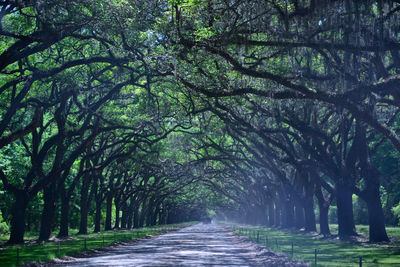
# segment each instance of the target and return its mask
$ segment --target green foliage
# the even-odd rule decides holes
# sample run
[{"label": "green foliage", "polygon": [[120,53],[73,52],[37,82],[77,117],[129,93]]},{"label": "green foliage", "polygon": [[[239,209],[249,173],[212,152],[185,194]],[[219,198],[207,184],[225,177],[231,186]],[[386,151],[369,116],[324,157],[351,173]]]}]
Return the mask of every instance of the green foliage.
[{"label": "green foliage", "polygon": [[[83,181],[90,181],[87,192],[90,197],[88,223],[91,228],[94,222],[95,201],[112,194],[113,200],[120,198],[125,211],[138,201],[140,213],[145,213],[148,204],[153,209],[179,213],[184,220],[206,214],[226,215],[226,209],[237,213],[255,206],[265,207],[268,202],[295,189],[300,196],[308,179],[302,178],[302,166],[316,166],[314,171],[331,187],[345,173],[350,173],[350,184],[361,190],[366,186],[361,159],[366,153],[356,153],[354,162],[348,167],[350,148],[356,143],[355,128],[360,124],[366,128],[368,143],[364,148],[371,153],[373,162],[382,177],[381,198],[387,222],[398,223],[400,196],[400,157],[390,141],[398,139],[381,135],[387,127],[395,134],[399,126],[398,106],[395,91],[375,87],[377,80],[384,85],[385,76],[396,73],[398,61],[395,50],[382,49],[382,55],[375,55],[374,46],[384,40],[374,40],[383,33],[375,24],[386,13],[382,27],[388,36],[398,36],[398,28],[395,24],[398,8],[385,3],[385,13],[375,1],[370,7],[350,0],[347,7],[340,1],[325,9],[301,6],[308,1],[212,1],[186,0],[146,1],[113,0],[91,1],[47,0],[43,1],[10,1],[18,5],[7,13],[7,5],[2,9],[0,43],[1,56],[10,61],[0,73],[0,116],[6,125],[2,137],[30,124],[36,109],[43,113],[43,122],[0,149],[0,167],[11,187],[29,195],[27,224],[31,230],[38,230],[44,199],[43,188],[57,183],[56,193],[70,189],[70,226],[76,228],[79,224],[81,197],[77,192],[84,191]],[[5,222],[9,222],[14,194],[1,182],[0,200]],[[365,203],[354,197],[355,221],[367,224]],[[337,222],[337,206],[330,207],[330,222]],[[60,200],[56,199],[56,214],[60,215]],[[100,219],[103,224],[105,208],[103,204]],[[367,87],[361,93],[356,90],[360,85]]]},{"label": "green foliage", "polygon": [[392,207],[392,210],[395,216],[397,216],[400,221],[400,204],[399,202],[396,206]]},{"label": "green foliage", "polygon": [[26,171],[29,167],[30,161],[23,146],[20,142],[15,142],[7,146],[2,149],[0,153],[0,167],[2,168],[6,175],[8,175],[13,184],[17,185],[21,185],[23,182],[23,176],[26,175]]},{"label": "green foliage", "polygon": [[5,222],[3,216],[2,218],[2,214],[0,210],[0,235],[10,234],[9,233],[9,227],[7,223]]}]

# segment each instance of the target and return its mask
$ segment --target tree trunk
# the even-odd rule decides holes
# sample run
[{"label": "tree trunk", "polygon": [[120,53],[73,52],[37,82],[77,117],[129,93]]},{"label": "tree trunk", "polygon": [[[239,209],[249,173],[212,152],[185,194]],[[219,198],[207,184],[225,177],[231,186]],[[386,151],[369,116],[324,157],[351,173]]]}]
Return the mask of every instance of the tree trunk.
[{"label": "tree trunk", "polygon": [[154,200],[152,199],[150,199],[149,202],[146,214],[146,226],[150,226],[152,221],[152,217],[154,213]]},{"label": "tree trunk", "polygon": [[255,214],[256,216],[255,208],[254,206],[248,205],[246,209],[246,224],[255,225],[256,223],[256,218]]},{"label": "tree trunk", "polygon": [[316,229],[316,224],[314,208],[314,203],[312,194],[310,197],[309,195],[305,197],[304,205],[305,223],[305,231],[310,231],[308,232],[314,231],[315,233]]},{"label": "tree trunk", "polygon": [[294,213],[294,206],[293,202],[289,199],[288,198],[285,202],[285,207],[284,205],[285,213],[285,227],[288,228],[292,228],[295,226]]},{"label": "tree trunk", "polygon": [[153,215],[152,218],[151,226],[152,225],[153,226],[157,224],[157,218],[159,214],[160,210],[160,204],[157,204]]},{"label": "tree trunk", "polygon": [[96,203],[95,220],[95,224],[94,233],[99,233],[101,230],[101,205],[102,203],[101,196],[98,196],[98,199],[96,199]]},{"label": "tree trunk", "polygon": [[366,189],[362,192],[361,197],[367,203],[369,223],[369,242],[386,242],[390,241],[387,235],[385,227],[384,216],[383,210],[380,198],[380,191],[379,172],[371,165],[366,167],[363,171],[363,176],[365,177],[366,185]]},{"label": "tree trunk", "polygon": [[56,208],[56,202],[55,204],[56,198],[56,185],[55,183],[50,186],[44,188],[43,191],[43,198],[44,202],[41,220],[39,239],[37,240],[42,241],[46,241],[50,238],[52,230],[52,226]]},{"label": "tree trunk", "polygon": [[248,208],[249,207],[247,207],[244,212],[243,214],[245,215],[244,218],[244,223],[247,224],[251,224],[251,214]]},{"label": "tree trunk", "polygon": [[69,208],[70,197],[68,196],[63,196],[63,194],[61,194],[61,209],[60,226],[59,237],[67,237],[69,234]]},{"label": "tree trunk", "polygon": [[89,190],[91,179],[88,177],[83,178],[83,182],[81,190],[80,209],[80,226],[78,234],[87,234],[88,218],[88,213],[89,205],[88,207],[89,194]]},{"label": "tree trunk", "polygon": [[132,229],[133,225],[133,213],[131,209],[129,209],[129,212],[127,216],[127,229]]},{"label": "tree trunk", "polygon": [[141,206],[142,206],[141,209],[139,221],[139,227],[143,227],[144,225],[146,213],[147,208],[146,210],[146,208],[145,201],[144,201]]},{"label": "tree trunk", "polygon": [[127,229],[132,229],[133,219],[133,205],[131,202],[127,211]]},{"label": "tree trunk", "polygon": [[316,190],[316,196],[318,201],[319,213],[320,235],[321,234],[327,236],[331,235],[329,226],[328,215],[330,203],[330,201],[326,201],[325,197],[323,196],[322,189],[320,185],[317,185]]},{"label": "tree trunk", "polygon": [[[32,231],[32,212],[29,211],[29,209],[27,209],[26,218],[26,223],[25,230],[29,232],[30,231]],[[5,217],[4,215],[3,218]]]},{"label": "tree trunk", "polygon": [[278,200],[276,200],[275,203],[275,210],[274,208],[275,213],[274,218],[275,216],[275,227],[280,227],[281,225],[281,211],[280,204]]},{"label": "tree trunk", "polygon": [[304,207],[303,203],[301,199],[298,199],[295,204],[295,224],[297,229],[301,229],[301,228],[305,227]]},{"label": "tree trunk", "polygon": [[159,210],[157,216],[156,225],[161,225],[163,224],[164,214],[161,206],[160,205]]},{"label": "tree trunk", "polygon": [[370,152],[366,136],[366,127],[359,123],[357,129],[359,133],[360,148],[359,146],[359,156],[361,169],[361,173],[365,180],[366,188],[360,196],[366,201],[368,209],[369,225],[369,242],[386,242],[390,241],[388,237],[386,232],[384,219],[384,215],[380,198],[380,174],[378,170],[373,165],[372,161],[370,157]]},{"label": "tree trunk", "polygon": [[369,195],[367,203],[369,220],[369,241],[372,242],[386,242],[390,241],[387,235],[385,227],[384,219],[384,215],[380,199],[379,193],[378,191],[377,195]]},{"label": "tree trunk", "polygon": [[122,208],[121,224],[121,229],[126,229],[127,226],[128,208],[126,203],[124,203],[123,202],[121,210]]},{"label": "tree trunk", "polygon": [[139,226],[139,206],[136,202],[134,207],[133,214],[133,226],[134,228],[138,228]]},{"label": "tree trunk", "polygon": [[71,197],[74,192],[74,190],[79,181],[82,174],[83,166],[83,162],[81,162],[80,165],[79,172],[69,184],[69,188],[67,190],[66,185],[66,179],[69,173],[69,171],[67,170],[63,172],[62,180],[58,183],[58,192],[60,196],[61,203],[60,226],[58,237],[67,237],[69,234],[69,219],[70,203]]},{"label": "tree trunk", "polygon": [[22,190],[20,190],[14,193],[15,200],[12,207],[10,227],[11,229],[10,237],[7,244],[19,244],[24,242],[25,224],[25,219],[27,206],[29,202],[29,197],[27,193]]},{"label": "tree trunk", "polygon": [[110,191],[107,195],[106,202],[106,213],[105,226],[105,230],[107,231],[112,229],[112,205],[113,195]]},{"label": "tree trunk", "polygon": [[119,229],[120,227],[120,195],[119,195],[114,198],[115,210],[116,208],[115,217],[115,222],[114,227],[115,229]]},{"label": "tree trunk", "polygon": [[127,223],[127,227],[128,229],[132,229],[133,223],[133,213],[135,205],[135,197],[131,196],[130,199],[129,209],[128,214]]},{"label": "tree trunk", "polygon": [[172,212],[171,209],[168,209],[167,214],[167,221],[166,219],[167,223],[167,224],[171,224],[172,222],[172,214],[171,216]]},{"label": "tree trunk", "polygon": [[261,222],[260,222],[263,226],[267,225],[268,221],[267,220],[267,205],[264,204],[261,208],[260,213],[261,211],[260,215],[261,213]]},{"label": "tree trunk", "polygon": [[339,237],[342,239],[346,239],[351,236],[357,235],[355,228],[352,200],[352,190],[350,186],[346,184],[340,184],[339,182],[336,186],[336,191],[337,207],[338,217]]},{"label": "tree trunk", "polygon": [[268,226],[272,227],[273,225],[274,227],[275,221],[275,216],[274,203],[272,202],[271,201],[268,205]]},{"label": "tree trunk", "polygon": [[159,220],[159,225],[163,225],[167,223],[166,222],[167,217],[165,205],[163,203],[161,210]]}]

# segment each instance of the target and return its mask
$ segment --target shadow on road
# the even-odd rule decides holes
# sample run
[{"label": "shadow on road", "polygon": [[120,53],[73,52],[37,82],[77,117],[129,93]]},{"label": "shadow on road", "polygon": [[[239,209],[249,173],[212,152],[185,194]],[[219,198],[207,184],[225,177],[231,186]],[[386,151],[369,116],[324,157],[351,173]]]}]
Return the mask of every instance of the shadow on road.
[{"label": "shadow on road", "polygon": [[57,264],[57,266],[163,266],[273,266],[307,266],[306,264],[292,261],[282,255],[278,255],[261,246],[235,234],[223,226],[216,224],[205,224],[201,223],[193,226],[128,245],[119,247],[114,249],[101,255],[87,258],[78,258],[71,262],[64,264]]}]

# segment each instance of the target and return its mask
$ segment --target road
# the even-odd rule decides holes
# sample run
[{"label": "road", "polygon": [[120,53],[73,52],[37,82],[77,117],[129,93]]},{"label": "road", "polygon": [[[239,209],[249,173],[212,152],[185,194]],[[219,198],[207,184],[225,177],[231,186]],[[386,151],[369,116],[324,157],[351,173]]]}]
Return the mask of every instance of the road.
[{"label": "road", "polygon": [[75,262],[59,265],[72,267],[79,266],[167,266],[239,266],[243,267],[248,266],[308,266],[298,262],[293,262],[281,255],[277,255],[265,248],[233,233],[227,228],[221,225],[215,224],[198,224],[192,226],[127,245],[118,247],[102,254],[97,256],[86,258],[77,258]]}]

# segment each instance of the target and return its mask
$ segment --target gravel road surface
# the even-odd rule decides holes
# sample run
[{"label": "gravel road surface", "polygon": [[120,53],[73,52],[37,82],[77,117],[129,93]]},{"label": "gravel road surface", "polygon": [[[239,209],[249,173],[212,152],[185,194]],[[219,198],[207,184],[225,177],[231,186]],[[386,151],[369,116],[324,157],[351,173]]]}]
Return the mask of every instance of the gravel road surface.
[{"label": "gravel road surface", "polygon": [[309,266],[300,262],[295,262],[282,255],[278,255],[264,247],[253,242],[230,231],[227,227],[217,224],[198,224],[192,226],[127,245],[117,247],[105,252],[100,255],[84,258],[69,259],[69,263],[57,264],[57,266],[67,266],[71,267],[84,266],[155,266],[239,266],[243,267],[248,266]]}]

